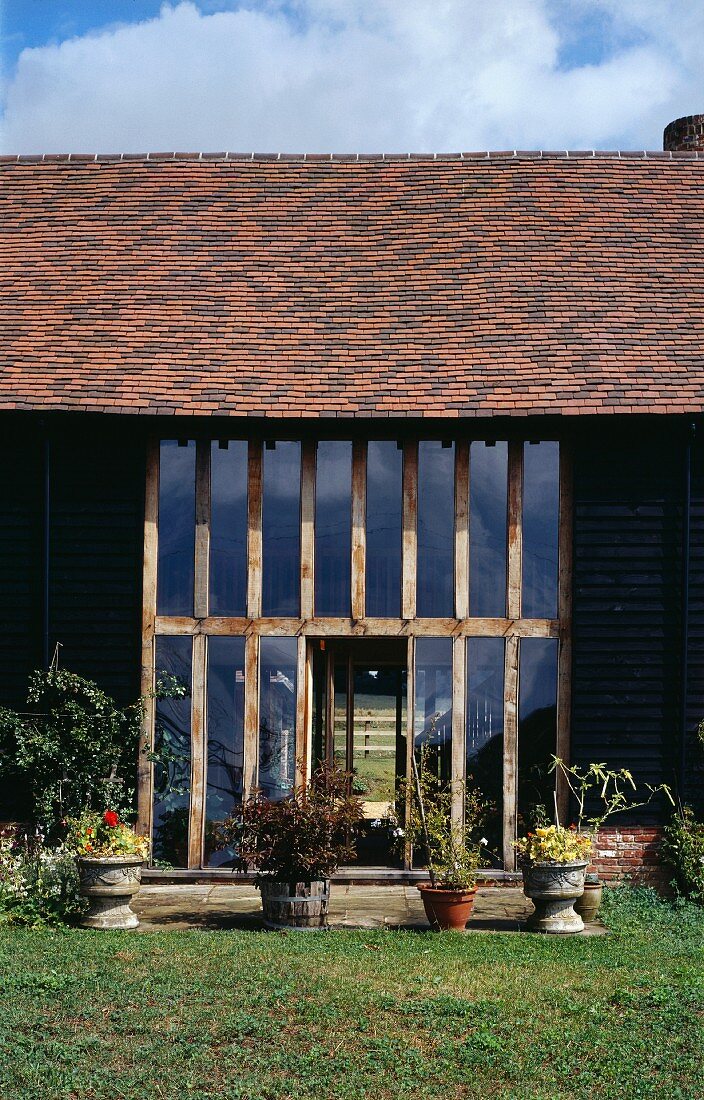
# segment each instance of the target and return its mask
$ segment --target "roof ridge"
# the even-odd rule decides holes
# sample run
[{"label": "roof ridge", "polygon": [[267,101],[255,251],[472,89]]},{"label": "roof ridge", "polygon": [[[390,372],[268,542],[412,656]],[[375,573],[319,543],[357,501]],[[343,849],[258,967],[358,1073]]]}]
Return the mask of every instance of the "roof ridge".
[{"label": "roof ridge", "polygon": [[239,162],[254,161],[293,163],[354,163],[408,161],[453,161],[571,159],[612,159],[674,161],[681,160],[704,160],[704,151],[620,150],[492,150],[450,153],[319,153],[198,152],[104,153],[68,153],[18,154],[0,155],[0,165],[51,163],[159,163],[173,161]]}]

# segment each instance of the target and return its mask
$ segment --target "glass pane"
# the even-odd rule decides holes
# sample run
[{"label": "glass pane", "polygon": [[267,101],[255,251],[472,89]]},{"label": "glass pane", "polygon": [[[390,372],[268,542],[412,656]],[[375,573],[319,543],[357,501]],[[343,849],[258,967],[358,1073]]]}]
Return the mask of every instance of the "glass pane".
[{"label": "glass pane", "polygon": [[336,663],[334,667],[333,733],[333,761],[335,765],[344,770],[348,770],[346,729],[347,717],[347,689],[348,667],[346,662],[341,664]]},{"label": "glass pane", "polygon": [[260,642],[260,692],[259,787],[264,796],[270,799],[279,799],[289,794],[293,789],[295,770],[295,731],[296,697],[297,643],[295,638],[261,637]]},{"label": "glass pane", "polygon": [[417,616],[434,617],[452,617],[454,612],[454,445],[447,446],[438,441],[424,441],[419,444],[418,492],[417,609]]},{"label": "glass pane", "polygon": [[160,445],[157,608],[159,615],[193,615],[195,520],[195,468],[196,448],[194,440],[182,445],[175,440],[163,440]]},{"label": "glass pane", "polygon": [[508,447],[506,442],[498,442],[492,447],[483,442],[472,442],[470,450],[470,615],[482,617],[504,617],[506,613]]},{"label": "glass pane", "polygon": [[400,617],[401,611],[402,488],[403,453],[395,441],[369,441],[367,452],[366,541],[366,615],[373,617]]},{"label": "glass pane", "polygon": [[247,580],[247,441],[236,440],[220,444],[217,440],[211,443],[211,519],[210,542],[210,613],[215,615],[246,616]]},{"label": "glass pane", "polygon": [[273,448],[265,445],[263,455],[263,587],[262,602],[264,616],[298,616],[300,609],[300,442],[277,442]]},{"label": "glass pane", "polygon": [[351,503],[352,443],[344,441],[320,441],[317,446],[315,528],[315,615],[320,616],[349,616],[351,612]]},{"label": "glass pane", "polygon": [[500,862],[502,849],[503,775],[504,672],[504,640],[500,638],[468,638],[467,643],[467,704],[466,727],[466,784],[468,790],[478,789],[490,807],[484,830],[492,863]]},{"label": "glass pane", "polygon": [[244,673],[245,639],[241,637],[209,637],[208,642],[207,708],[207,770],[204,861],[206,866],[230,865],[235,855],[234,850],[218,848],[215,838],[216,826],[223,821],[241,800],[242,793],[244,716]]},{"label": "glass pane", "polygon": [[417,638],[415,646],[415,706],[414,721],[416,749],[426,745],[430,747],[430,767],[443,779],[449,781],[451,777],[452,676],[452,638]]},{"label": "glass pane", "polygon": [[393,807],[396,798],[397,746],[402,734],[402,669],[395,667],[373,667],[354,665],[354,716],[353,751],[354,791],[362,797],[366,817],[383,818]]},{"label": "glass pane", "polygon": [[523,596],[522,613],[524,617],[557,618],[558,555],[559,493],[559,445],[556,441],[524,445],[523,530]]},{"label": "glass pane", "polygon": [[188,863],[188,832],[191,760],[191,683],[192,639],[188,637],[161,637],[156,638],[156,679],[163,673],[176,677],[188,687],[189,695],[182,699],[157,700],[155,728],[155,753],[163,759],[154,763],[153,860],[177,867],[186,867]]},{"label": "glass pane", "polygon": [[552,822],[554,812],[553,799],[554,775],[547,773],[552,755],[556,752],[557,736],[556,720],[557,712],[557,667],[558,639],[524,639],[520,641],[518,726],[518,817],[519,833],[535,825],[536,813],[544,813]]}]

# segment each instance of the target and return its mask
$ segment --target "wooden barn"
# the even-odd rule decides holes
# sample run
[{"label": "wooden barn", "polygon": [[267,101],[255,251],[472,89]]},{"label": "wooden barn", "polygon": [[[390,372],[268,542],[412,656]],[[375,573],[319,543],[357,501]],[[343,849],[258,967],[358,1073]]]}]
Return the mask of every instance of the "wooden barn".
[{"label": "wooden barn", "polygon": [[[228,865],[213,828],[243,795],[257,787],[278,798],[304,780],[316,760],[336,759],[354,770],[369,822],[360,843],[360,864],[390,876],[404,871],[375,821],[384,817],[415,746],[428,745],[441,775],[478,786],[492,802],[491,847],[513,868],[513,837],[537,802],[552,802],[550,756],[629,767],[638,780],[669,784],[696,803],[701,775],[695,729],[704,712],[704,138],[676,132],[665,152],[511,152],[416,156],[181,154],[0,157],[0,451],[1,703],[21,706],[28,672],[47,662],[59,642],[62,665],[91,678],[125,701],[151,689],[158,669],[180,675],[190,686],[189,698],[161,703],[149,720],[169,745],[169,766],[140,763],[139,818],[154,840],[155,858],[202,875]],[[652,807],[602,836],[597,865],[614,873],[654,863],[660,819]],[[22,813],[6,791],[2,819]]]}]

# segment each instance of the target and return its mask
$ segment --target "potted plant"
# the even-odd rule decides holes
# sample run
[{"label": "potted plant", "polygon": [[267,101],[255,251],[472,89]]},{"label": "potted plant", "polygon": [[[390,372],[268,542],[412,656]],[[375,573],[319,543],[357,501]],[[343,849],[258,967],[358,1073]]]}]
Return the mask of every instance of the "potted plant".
[{"label": "potted plant", "polygon": [[583,920],[574,912],[573,903],[583,892],[585,874],[592,848],[592,836],[577,830],[576,825],[566,829],[558,823],[537,828],[516,842],[520,866],[523,872],[524,892],[533,901],[535,910],[528,920],[529,927],[536,931],[552,933],[571,933],[583,931]]},{"label": "potted plant", "polygon": [[427,918],[433,929],[463,931],[472,912],[476,891],[476,871],[480,861],[481,845],[472,839],[487,809],[477,791],[466,792],[464,823],[452,822],[452,787],[437,777],[429,765],[429,751],[425,746],[420,753],[420,763],[413,757],[413,783],[400,779],[401,798],[405,797],[406,813],[405,832],[397,828],[396,833],[425,853],[430,882],[418,884]]},{"label": "potted plant", "polygon": [[351,791],[351,775],[334,766],[322,765],[314,771],[307,786],[280,800],[273,801],[256,794],[244,801],[242,806],[220,826],[220,840],[237,851],[236,870],[256,870],[255,881],[261,892],[265,926],[274,929],[317,929],[326,928],[329,904],[330,879],[341,863],[355,859],[354,830],[363,819],[362,803]]},{"label": "potted plant", "polygon": [[121,820],[116,811],[108,810],[102,814],[86,811],[78,817],[68,821],[67,847],[75,853],[80,883],[79,892],[89,900],[89,911],[78,922],[84,927],[106,930],[123,930],[138,927],[139,921],[130,906],[131,898],[139,891],[142,865],[148,855],[149,845],[147,838],[136,834],[133,828]]},{"label": "potted plant", "polygon": [[[539,826],[514,843],[523,875],[525,895],[534,902],[535,912],[529,917],[528,925],[532,930],[547,933],[566,934],[584,931],[584,920],[574,909],[574,902],[584,894],[585,872],[590,859],[594,838],[605,821],[614,814],[647,805],[660,790],[673,802],[669,789],[664,783],[657,787],[644,784],[649,793],[646,799],[633,801],[628,789],[636,791],[635,781],[628,769],[612,770],[602,763],[591,763],[586,768],[568,767],[560,758],[553,756],[550,770],[561,774],[576,803],[578,820],[568,827],[561,825],[555,800],[555,823]],[[595,792],[604,807],[600,815],[588,817],[585,808],[587,799]]]},{"label": "potted plant", "polygon": [[581,917],[584,924],[591,923],[596,919],[601,905],[603,893],[603,884],[600,880],[598,874],[587,872],[584,879],[584,893],[574,901],[574,911]]}]

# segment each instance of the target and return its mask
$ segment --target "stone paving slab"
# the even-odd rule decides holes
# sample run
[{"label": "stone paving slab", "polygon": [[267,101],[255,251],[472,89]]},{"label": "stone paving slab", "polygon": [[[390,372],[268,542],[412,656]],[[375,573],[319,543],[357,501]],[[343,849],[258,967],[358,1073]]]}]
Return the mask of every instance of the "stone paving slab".
[{"label": "stone paving slab", "polygon": [[[151,884],[143,886],[132,905],[140,920],[141,931],[216,929],[244,929],[261,930],[263,926],[259,893],[255,886],[243,884],[209,885],[166,885]],[[428,930],[428,926],[419,891],[413,886],[366,886],[334,884],[331,890],[329,921],[332,928]],[[477,890],[474,911],[466,931],[523,931],[533,907],[519,887],[482,887]],[[604,935],[606,930],[599,922],[585,926],[584,935]]]}]

